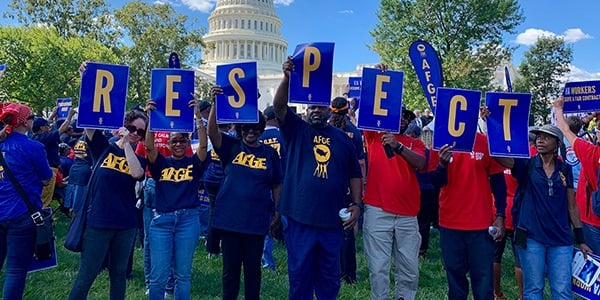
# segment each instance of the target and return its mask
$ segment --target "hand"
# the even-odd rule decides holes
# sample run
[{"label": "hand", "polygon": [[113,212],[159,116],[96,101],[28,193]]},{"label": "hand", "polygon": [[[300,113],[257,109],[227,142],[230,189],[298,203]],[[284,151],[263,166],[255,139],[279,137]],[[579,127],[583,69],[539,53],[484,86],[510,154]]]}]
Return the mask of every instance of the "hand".
[{"label": "hand", "polygon": [[502,217],[496,217],[496,218],[492,225],[498,228],[500,232],[499,233],[494,239],[494,241],[498,242],[502,240],[504,238],[505,234],[504,218]]},{"label": "hand", "polygon": [[128,139],[129,133],[129,131],[124,127],[122,127],[118,129],[117,133],[120,138],[123,142],[124,143],[129,143],[129,137]]},{"label": "hand", "polygon": [[156,109],[156,102],[153,100],[152,99],[148,99],[147,101],[146,99],[145,108],[146,112],[149,112]]},{"label": "hand", "polygon": [[486,121],[490,114],[489,108],[485,106],[481,106],[483,107],[480,107],[480,118]]},{"label": "hand", "polygon": [[383,136],[381,137],[381,141],[384,146],[387,145],[389,145],[394,149],[398,148],[400,145],[400,143],[398,142],[393,134],[388,132],[384,132]]},{"label": "hand", "polygon": [[379,63],[374,66],[374,67],[381,70],[382,72],[386,72],[388,70],[388,66],[387,65],[382,63]]},{"label": "hand", "polygon": [[68,114],[68,118],[72,118],[76,113],[77,115],[78,110],[77,112],[77,108],[73,107],[72,107],[69,112]]},{"label": "hand", "polygon": [[87,68],[87,61],[83,61],[78,70],[81,76],[82,74],[83,76],[83,72],[84,74]]},{"label": "hand", "polygon": [[587,259],[587,255],[594,252],[592,250],[589,246],[586,245],[588,244],[582,243],[579,245],[580,249],[584,255],[584,259],[588,260]]},{"label": "hand", "polygon": [[273,220],[272,220],[269,228],[269,232],[270,236],[276,239],[281,240],[283,238],[281,233],[282,231],[282,226],[281,217],[279,212],[275,212],[275,214]]},{"label": "hand", "polygon": [[288,56],[286,62],[284,62],[282,67],[284,74],[285,77],[289,77],[291,72],[294,70],[293,58],[292,56]]},{"label": "hand", "polygon": [[562,111],[564,106],[564,100],[563,96],[561,96],[552,102],[552,106],[557,110],[558,110]]},{"label": "hand", "polygon": [[452,152],[453,146],[451,146],[447,144],[446,144],[440,148],[439,155],[439,165],[444,168],[447,168],[448,164],[451,162],[452,158]]},{"label": "hand", "polygon": [[350,206],[352,207],[347,208],[347,211],[351,213],[351,217],[347,221],[343,222],[343,225],[344,229],[349,229],[354,227],[357,222],[361,212],[361,208],[356,205]]},{"label": "hand", "polygon": [[213,85],[215,86],[212,86],[212,90],[211,91],[213,103],[216,103],[216,96],[222,94],[223,94],[223,90],[221,86],[217,85]]}]

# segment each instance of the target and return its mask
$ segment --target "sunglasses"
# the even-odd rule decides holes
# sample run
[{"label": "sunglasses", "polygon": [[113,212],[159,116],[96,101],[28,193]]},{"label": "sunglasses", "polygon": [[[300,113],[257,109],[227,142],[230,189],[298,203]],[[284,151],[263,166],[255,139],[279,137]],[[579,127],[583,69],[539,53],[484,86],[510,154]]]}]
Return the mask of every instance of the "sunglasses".
[{"label": "sunglasses", "polygon": [[251,130],[255,131],[259,131],[260,130],[260,126],[257,124],[245,124],[241,125],[241,130],[247,132]]},{"label": "sunglasses", "polygon": [[140,137],[141,137],[145,136],[146,132],[146,130],[145,129],[137,128],[137,127],[133,125],[130,125],[125,127],[130,133],[134,133]]},{"label": "sunglasses", "polygon": [[174,145],[179,144],[185,144],[189,141],[186,139],[180,139],[176,140],[170,140],[169,142]]}]

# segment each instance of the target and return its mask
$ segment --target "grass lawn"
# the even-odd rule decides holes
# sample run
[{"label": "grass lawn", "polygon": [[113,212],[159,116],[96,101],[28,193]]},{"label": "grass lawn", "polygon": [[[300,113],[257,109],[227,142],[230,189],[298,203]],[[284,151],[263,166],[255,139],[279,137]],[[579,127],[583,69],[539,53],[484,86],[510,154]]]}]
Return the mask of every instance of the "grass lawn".
[{"label": "grass lawn", "polygon": [[[66,299],[77,273],[79,261],[79,254],[66,251],[62,245],[67,226],[69,221],[65,215],[57,213],[55,217],[59,266],[53,269],[36,272],[28,276],[25,294],[25,299]],[[193,267],[192,290],[192,299],[219,299],[221,294],[221,280],[222,260],[218,258],[208,259],[204,246],[200,245],[196,251]],[[420,262],[420,279],[417,299],[445,299],[447,287],[439,247],[439,234],[435,229],[432,233],[432,240],[427,258]],[[287,299],[288,287],[286,259],[286,254],[284,246],[276,243],[274,251],[275,258],[278,263],[277,272],[263,272],[261,293],[262,299]],[[369,299],[369,293],[368,272],[362,246],[361,237],[357,237],[357,258],[359,282],[353,285],[343,284],[338,299]],[[127,299],[146,299],[143,275],[142,250],[136,247],[134,259],[133,279],[128,282],[127,293]],[[502,284],[507,299],[517,299],[518,295],[513,273],[513,260],[511,251],[505,251]],[[89,294],[89,299],[107,299],[109,286],[108,273],[103,271],[97,278]],[[4,282],[4,268],[0,275],[0,281]],[[240,293],[243,295],[243,286]]]}]

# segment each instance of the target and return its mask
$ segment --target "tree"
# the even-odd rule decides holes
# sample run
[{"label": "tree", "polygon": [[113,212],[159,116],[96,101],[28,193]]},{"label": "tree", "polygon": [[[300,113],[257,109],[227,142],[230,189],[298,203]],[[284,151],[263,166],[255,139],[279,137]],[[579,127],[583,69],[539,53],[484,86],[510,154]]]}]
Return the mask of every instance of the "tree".
[{"label": "tree", "polygon": [[514,33],[515,29],[523,20],[522,10],[516,0],[382,0],[378,13],[379,22],[371,33],[376,42],[369,47],[381,56],[383,62],[389,64],[390,69],[405,70],[404,99],[410,107],[426,107],[426,101],[408,56],[408,50],[411,43],[420,39],[429,42],[438,52],[441,58],[445,86],[489,91],[493,89],[491,82],[494,72],[499,65],[510,57],[512,49],[503,44],[502,36],[506,33]]},{"label": "tree", "polygon": [[11,0],[8,6],[11,11],[6,12],[2,15],[7,18],[14,19],[27,26],[36,26],[42,24],[56,29],[59,35],[66,38],[73,37],[87,37],[100,42],[105,45],[115,47],[122,33],[117,28],[112,26],[113,22],[109,8],[104,0]]},{"label": "tree", "polygon": [[46,108],[54,107],[57,98],[68,97],[78,100],[80,81],[78,68],[82,61],[89,60],[108,62],[117,62],[117,58],[110,49],[89,38],[65,38],[60,36],[55,28],[31,27],[0,27],[0,61],[8,63],[8,69],[0,82],[0,101],[15,101],[29,105],[39,114]]},{"label": "tree", "polygon": [[571,70],[569,66],[572,60],[572,47],[566,44],[562,38],[558,37],[540,37],[532,47],[528,51],[524,53],[524,59],[519,68],[519,72],[523,78],[518,83],[519,89],[529,91],[532,95],[531,115],[535,117],[530,122],[535,121],[536,124],[541,125],[549,122],[549,116],[551,109],[551,101],[560,95],[561,91],[562,77]]},{"label": "tree", "polygon": [[134,1],[127,4],[115,12],[115,18],[119,27],[123,28],[127,36],[133,43],[121,48],[122,56],[124,63],[130,66],[128,99],[136,103],[142,103],[148,99],[149,95],[151,69],[168,67],[168,58],[171,52],[177,52],[182,63],[182,67],[192,65],[200,65],[200,55],[203,44],[202,35],[203,31],[199,29],[189,31],[186,27],[187,17],[176,13],[169,4],[157,4],[151,5],[138,1]]}]

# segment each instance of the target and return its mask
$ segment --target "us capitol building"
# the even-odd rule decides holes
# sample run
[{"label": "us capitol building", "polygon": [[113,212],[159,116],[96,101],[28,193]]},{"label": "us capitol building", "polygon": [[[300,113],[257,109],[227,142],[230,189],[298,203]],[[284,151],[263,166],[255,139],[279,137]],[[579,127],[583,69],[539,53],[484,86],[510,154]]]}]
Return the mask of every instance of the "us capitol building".
[{"label": "us capitol building", "polygon": [[[273,0],[218,0],[215,8],[208,19],[209,29],[207,34],[203,37],[207,46],[204,50],[203,60],[204,64],[194,70],[196,75],[206,80],[214,82],[217,65],[239,62],[257,61],[259,90],[261,94],[259,101],[259,109],[263,109],[268,105],[272,104],[275,92],[282,78],[282,64],[290,53],[287,42],[281,35],[282,21],[276,13]],[[362,65],[355,72],[334,73],[333,78],[332,98],[343,94],[349,77],[359,76],[362,72]],[[303,107],[299,105],[299,111],[303,111]]]}]

